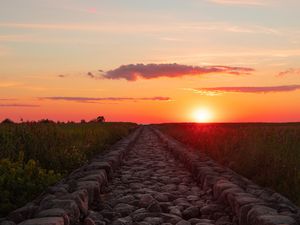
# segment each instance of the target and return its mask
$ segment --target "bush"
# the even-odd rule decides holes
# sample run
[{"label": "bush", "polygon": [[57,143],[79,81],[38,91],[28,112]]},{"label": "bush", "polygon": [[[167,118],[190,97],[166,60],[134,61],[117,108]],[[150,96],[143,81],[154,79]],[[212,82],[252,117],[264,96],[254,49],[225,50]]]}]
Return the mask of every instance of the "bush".
[{"label": "bush", "polygon": [[17,161],[13,162],[8,159],[4,159],[0,160],[0,191],[1,195],[0,202],[0,216],[3,216],[14,209],[23,205],[29,201],[27,200],[33,199],[36,195],[44,190],[48,186],[53,184],[58,181],[62,177],[60,173],[56,173],[52,170],[46,170],[40,167],[38,162],[34,160],[30,160],[24,164],[22,153],[20,153],[21,158]]}]

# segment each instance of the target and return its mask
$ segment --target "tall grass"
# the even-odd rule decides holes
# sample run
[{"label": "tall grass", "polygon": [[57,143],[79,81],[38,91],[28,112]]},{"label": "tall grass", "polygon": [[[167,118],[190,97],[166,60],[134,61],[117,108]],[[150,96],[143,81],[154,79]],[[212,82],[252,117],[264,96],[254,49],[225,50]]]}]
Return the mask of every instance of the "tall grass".
[{"label": "tall grass", "polygon": [[163,131],[184,143],[200,150],[206,153],[214,159],[222,164],[251,179],[262,186],[269,187],[281,193],[289,198],[300,206],[300,124],[295,123],[293,124],[250,124],[164,124],[157,126]]},{"label": "tall grass", "polygon": [[136,124],[130,123],[84,123],[80,124],[70,123],[63,124],[49,123],[27,123],[15,124],[8,123],[4,124],[0,124],[0,191],[1,195],[0,200],[0,217],[31,200],[48,186],[58,181],[65,174],[87,162],[89,158],[102,151],[122,137],[128,135],[129,132],[136,127]]}]

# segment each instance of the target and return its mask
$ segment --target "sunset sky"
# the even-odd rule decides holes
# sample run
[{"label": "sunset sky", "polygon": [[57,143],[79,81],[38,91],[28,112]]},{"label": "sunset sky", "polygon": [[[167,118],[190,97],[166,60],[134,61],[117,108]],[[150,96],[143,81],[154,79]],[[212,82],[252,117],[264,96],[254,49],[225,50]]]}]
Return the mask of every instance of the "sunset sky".
[{"label": "sunset sky", "polygon": [[114,0],[3,0],[0,4],[0,121],[7,117],[17,121],[47,118],[55,120],[88,120],[102,114],[110,121],[130,121],[144,123],[194,121],[215,122],[244,122],[263,121],[267,122],[300,121],[300,0],[294,0]]}]

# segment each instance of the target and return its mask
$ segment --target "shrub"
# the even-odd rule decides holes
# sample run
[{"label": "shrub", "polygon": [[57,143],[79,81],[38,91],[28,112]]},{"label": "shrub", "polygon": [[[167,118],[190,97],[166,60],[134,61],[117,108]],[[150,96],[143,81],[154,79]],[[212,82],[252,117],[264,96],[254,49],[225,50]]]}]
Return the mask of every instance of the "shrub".
[{"label": "shrub", "polygon": [[56,173],[52,170],[46,170],[40,167],[38,162],[34,160],[30,160],[24,164],[22,153],[20,153],[20,157],[18,161],[13,162],[8,159],[0,159],[0,191],[1,195],[0,202],[0,216],[3,216],[12,210],[20,206],[25,204],[28,200],[33,199],[36,195],[44,190],[48,186],[55,183],[62,177],[60,173]]}]

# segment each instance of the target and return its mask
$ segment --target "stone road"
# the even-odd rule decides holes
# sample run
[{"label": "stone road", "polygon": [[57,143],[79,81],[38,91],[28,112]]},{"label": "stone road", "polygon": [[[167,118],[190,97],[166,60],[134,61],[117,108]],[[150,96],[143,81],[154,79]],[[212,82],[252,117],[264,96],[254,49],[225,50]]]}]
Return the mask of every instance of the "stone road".
[{"label": "stone road", "polygon": [[171,224],[184,225],[208,225],[212,224],[223,225],[237,224],[237,220],[233,215],[230,208],[213,200],[211,188],[205,191],[201,190],[193,179],[189,171],[168,152],[153,131],[146,127],[142,132],[139,138],[126,157],[122,165],[114,174],[105,193],[100,196],[102,200],[99,204],[94,206],[89,216],[85,219],[84,224],[88,225],[92,224],[101,225],[105,224],[122,225],[140,224],[141,225]]}]

